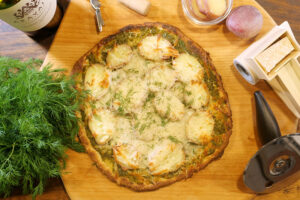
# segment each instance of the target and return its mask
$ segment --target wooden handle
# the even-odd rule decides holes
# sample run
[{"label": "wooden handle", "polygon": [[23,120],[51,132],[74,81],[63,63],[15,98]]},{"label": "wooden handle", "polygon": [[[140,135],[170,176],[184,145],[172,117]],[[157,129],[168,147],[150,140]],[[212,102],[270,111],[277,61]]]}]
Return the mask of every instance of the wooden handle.
[{"label": "wooden handle", "polygon": [[279,70],[276,78],[278,82],[281,86],[281,91],[279,90],[278,89],[277,93],[281,93],[281,95],[285,96],[285,100],[284,98],[286,104],[292,104],[287,106],[291,107],[289,108],[293,107],[294,110],[291,111],[298,113],[298,118],[300,114],[300,65],[296,58],[294,58]]}]

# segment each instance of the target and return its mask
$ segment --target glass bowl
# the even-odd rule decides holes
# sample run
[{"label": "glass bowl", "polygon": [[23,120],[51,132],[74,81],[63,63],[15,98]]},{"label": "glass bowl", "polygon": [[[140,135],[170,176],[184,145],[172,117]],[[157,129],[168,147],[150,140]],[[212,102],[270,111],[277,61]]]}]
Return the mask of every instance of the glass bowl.
[{"label": "glass bowl", "polygon": [[197,0],[181,0],[182,4],[182,7],[185,14],[192,22],[198,25],[214,25],[219,23],[223,21],[230,13],[232,8],[233,0],[226,0],[227,6],[226,10],[223,15],[220,16],[216,18],[208,20],[205,20],[196,14],[194,14],[200,11],[195,11],[195,6],[192,6],[192,2]]}]

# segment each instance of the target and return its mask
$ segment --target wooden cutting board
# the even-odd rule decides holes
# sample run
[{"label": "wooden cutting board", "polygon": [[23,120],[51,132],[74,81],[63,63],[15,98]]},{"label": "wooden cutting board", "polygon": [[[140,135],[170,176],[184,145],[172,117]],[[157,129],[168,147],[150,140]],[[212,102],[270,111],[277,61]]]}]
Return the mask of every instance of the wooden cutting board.
[{"label": "wooden cutting board", "polygon": [[[291,200],[300,198],[300,181],[288,187],[288,189],[264,196],[256,196],[245,189],[241,177],[244,169],[249,160],[258,149],[260,145],[257,141],[254,117],[254,109],[253,92],[259,89],[263,92],[277,118],[283,134],[295,132],[296,126],[296,119],[283,103],[266,83],[261,82],[255,86],[248,84],[236,71],[232,63],[234,58],[250,45],[255,40],[243,40],[236,37],[227,30],[224,24],[207,27],[199,27],[190,23],[183,14],[180,0],[151,0],[152,6],[147,18],[132,11],[120,4],[115,0],[100,0],[103,4],[102,11],[105,24],[102,34],[97,33],[93,10],[90,5],[88,0],[72,0],[70,4],[45,61],[53,64],[55,68],[63,67],[70,70],[75,62],[87,51],[91,48],[102,38],[111,34],[126,25],[154,21],[164,22],[178,27],[188,36],[205,48],[210,54],[215,65],[222,77],[225,89],[228,93],[233,115],[233,134],[223,156],[218,160],[213,162],[191,178],[151,192],[134,192],[126,188],[118,186],[106,178],[94,165],[87,154],[68,151],[69,158],[67,162],[67,167],[62,177],[66,189],[72,200],[125,199],[174,199],[237,200],[278,199],[282,200],[287,199]],[[253,0],[238,0],[234,2],[234,7],[247,4],[254,5],[262,12],[264,19],[264,24],[262,32],[256,39],[260,38],[263,34],[272,28],[275,24],[271,17]]]}]

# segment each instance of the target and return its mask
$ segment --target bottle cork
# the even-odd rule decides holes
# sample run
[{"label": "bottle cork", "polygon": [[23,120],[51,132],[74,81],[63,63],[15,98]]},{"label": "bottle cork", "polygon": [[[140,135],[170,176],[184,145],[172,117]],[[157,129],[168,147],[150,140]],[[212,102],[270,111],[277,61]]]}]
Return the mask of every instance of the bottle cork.
[{"label": "bottle cork", "polygon": [[119,2],[123,4],[129,8],[137,12],[142,15],[147,15],[151,4],[150,3],[148,0],[119,0]]}]

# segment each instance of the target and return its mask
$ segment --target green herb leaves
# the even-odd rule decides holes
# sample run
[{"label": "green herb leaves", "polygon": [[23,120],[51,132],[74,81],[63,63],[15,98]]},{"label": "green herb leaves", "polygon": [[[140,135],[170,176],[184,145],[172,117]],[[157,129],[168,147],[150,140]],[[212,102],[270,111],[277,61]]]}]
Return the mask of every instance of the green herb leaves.
[{"label": "green herb leaves", "polygon": [[82,145],[75,141],[75,137],[78,132],[77,118],[75,113],[79,108],[79,104],[83,97],[74,88],[75,82],[70,78],[59,73],[57,73],[63,70],[51,70],[47,67],[40,71],[36,68],[41,65],[41,61],[31,60],[24,62],[8,58],[0,57],[0,196],[6,197],[10,194],[14,187],[22,186],[23,193],[32,193],[34,198],[37,194],[41,194],[48,178],[59,176],[61,170],[64,166],[66,156],[65,152],[66,146],[78,151],[83,151]]},{"label": "green herb leaves", "polygon": [[181,143],[176,137],[172,136],[168,136],[168,139],[175,143]]}]

